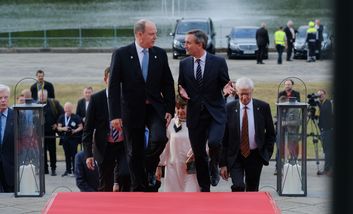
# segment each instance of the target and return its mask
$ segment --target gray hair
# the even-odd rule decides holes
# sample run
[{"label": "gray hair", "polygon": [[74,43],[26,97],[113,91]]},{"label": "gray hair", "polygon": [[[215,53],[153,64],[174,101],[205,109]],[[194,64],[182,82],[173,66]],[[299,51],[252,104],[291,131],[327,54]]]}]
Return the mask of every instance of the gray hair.
[{"label": "gray hair", "polygon": [[143,32],[141,33],[145,32],[146,23],[152,23],[152,22],[146,19],[141,19],[137,21],[134,25],[134,34],[137,34],[139,32]]},{"label": "gray hair", "polygon": [[187,31],[187,35],[194,35],[196,43],[199,44],[201,43],[203,48],[206,49],[207,45],[208,37],[206,33],[201,30],[195,29],[197,30],[192,30],[188,32]]},{"label": "gray hair", "polygon": [[287,23],[288,28],[289,26],[293,26],[293,21],[291,20],[290,19]]},{"label": "gray hair", "polygon": [[237,90],[244,89],[254,89],[254,85],[253,81],[249,78],[245,77],[242,77],[237,80],[235,85]]},{"label": "gray hair", "polygon": [[9,93],[10,95],[10,89],[7,85],[1,84],[0,85],[0,92],[4,92],[4,91]]},{"label": "gray hair", "polygon": [[266,28],[266,23],[262,22],[260,26],[263,28]]}]

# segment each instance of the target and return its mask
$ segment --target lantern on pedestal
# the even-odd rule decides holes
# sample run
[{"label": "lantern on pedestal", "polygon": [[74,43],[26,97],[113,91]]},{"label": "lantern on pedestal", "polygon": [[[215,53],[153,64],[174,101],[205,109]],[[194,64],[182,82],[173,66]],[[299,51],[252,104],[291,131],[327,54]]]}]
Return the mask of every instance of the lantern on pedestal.
[{"label": "lantern on pedestal", "polygon": [[[45,192],[44,169],[44,124],[43,105],[39,104],[33,103],[32,99],[26,99],[24,103],[13,105],[14,112],[15,144],[15,197],[39,197],[43,196]],[[15,93],[16,95],[16,88]]]}]

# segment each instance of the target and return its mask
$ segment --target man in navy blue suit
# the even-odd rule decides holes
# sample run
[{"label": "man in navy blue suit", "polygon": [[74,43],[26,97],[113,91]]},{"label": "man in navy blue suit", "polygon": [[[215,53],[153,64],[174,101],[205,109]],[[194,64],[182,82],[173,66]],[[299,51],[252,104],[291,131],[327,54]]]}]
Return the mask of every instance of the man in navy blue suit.
[{"label": "man in navy blue suit", "polygon": [[10,89],[8,86],[0,84],[0,192],[14,192],[14,122],[13,118],[14,116],[13,110],[8,107],[8,103],[10,95]]},{"label": "man in navy blue suit", "polygon": [[[195,156],[195,160],[198,183],[201,191],[210,192],[210,184],[216,186],[219,181],[219,175],[218,166],[221,149],[221,144],[225,127],[226,117],[224,95],[231,94],[234,90],[228,74],[228,68],[225,59],[206,52],[207,36],[202,30],[194,30],[187,33],[185,40],[185,49],[190,56],[180,61],[178,85],[179,85],[179,93],[183,98],[188,100],[187,124],[189,131],[189,136]],[[210,162],[208,156],[206,152],[206,143],[208,142]]]}]

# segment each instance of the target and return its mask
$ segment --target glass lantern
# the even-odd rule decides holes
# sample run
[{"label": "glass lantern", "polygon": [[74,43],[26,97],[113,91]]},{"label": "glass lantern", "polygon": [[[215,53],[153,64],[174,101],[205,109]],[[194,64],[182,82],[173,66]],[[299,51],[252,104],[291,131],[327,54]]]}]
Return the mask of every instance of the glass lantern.
[{"label": "glass lantern", "polygon": [[14,105],[15,137],[15,197],[39,197],[43,196],[45,192],[44,169],[44,126],[43,105],[32,103],[32,98],[23,104],[18,104]]},{"label": "glass lantern", "polygon": [[307,152],[306,148],[307,128],[307,104],[298,102],[290,99],[291,100],[277,104],[277,143],[279,154],[277,160],[277,190],[280,196],[307,196],[307,179],[306,156]]}]

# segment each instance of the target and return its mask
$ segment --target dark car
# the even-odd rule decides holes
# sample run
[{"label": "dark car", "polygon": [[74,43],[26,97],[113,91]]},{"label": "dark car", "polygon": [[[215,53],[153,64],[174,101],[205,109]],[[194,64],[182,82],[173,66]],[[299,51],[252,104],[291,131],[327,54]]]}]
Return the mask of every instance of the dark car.
[{"label": "dark car", "polygon": [[[297,59],[306,59],[307,57],[307,52],[308,48],[306,42],[306,32],[308,28],[308,26],[307,25],[303,25],[298,28],[298,31],[296,35],[296,40],[294,44],[294,58]],[[321,44],[321,54],[322,58],[328,58],[332,57],[333,52],[332,43],[332,36],[330,35],[326,26],[324,26],[323,33],[323,40]]]},{"label": "dark car", "polygon": [[[234,58],[242,58],[250,57],[252,58],[256,57],[257,51],[258,49],[256,41],[256,32],[258,28],[259,27],[251,26],[241,26],[237,27],[233,27],[229,35],[227,35],[228,40],[228,44],[227,55],[229,59]],[[268,57],[268,49],[266,49],[264,56],[265,59],[269,58]]]},{"label": "dark car", "polygon": [[208,41],[206,49],[209,52],[214,54],[215,52],[215,34],[212,20],[209,18],[183,18],[177,20],[174,33],[169,34],[174,37],[173,38],[173,42],[172,46],[173,52],[173,59],[177,59],[180,56],[184,56],[186,55],[185,46],[184,48],[185,42],[185,36],[188,31],[197,29],[201,30],[207,34],[208,36]]}]

